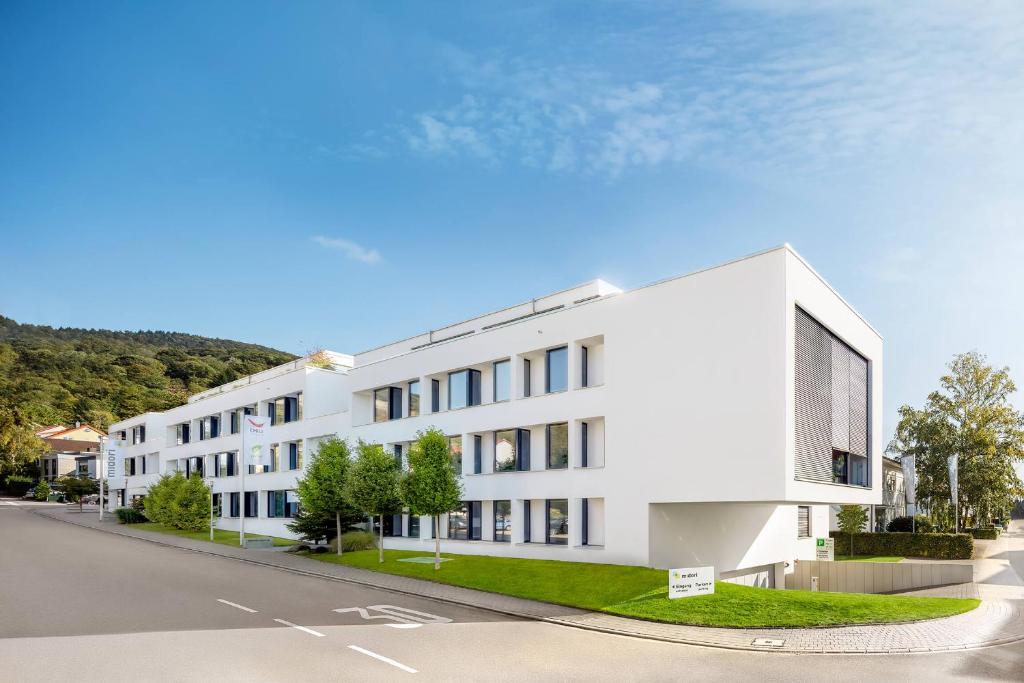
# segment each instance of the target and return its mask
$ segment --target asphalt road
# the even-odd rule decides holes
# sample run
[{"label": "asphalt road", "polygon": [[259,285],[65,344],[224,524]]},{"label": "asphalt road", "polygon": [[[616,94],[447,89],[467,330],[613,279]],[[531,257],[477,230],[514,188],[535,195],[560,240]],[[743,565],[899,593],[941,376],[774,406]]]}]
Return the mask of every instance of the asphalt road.
[{"label": "asphalt road", "polygon": [[377,680],[445,680],[742,681],[983,680],[1024,681],[1024,644],[957,653],[889,656],[828,656],[738,652],[641,640],[516,619],[496,614],[165,547],[70,525],[28,513],[31,506],[0,503],[0,680],[207,681]]}]

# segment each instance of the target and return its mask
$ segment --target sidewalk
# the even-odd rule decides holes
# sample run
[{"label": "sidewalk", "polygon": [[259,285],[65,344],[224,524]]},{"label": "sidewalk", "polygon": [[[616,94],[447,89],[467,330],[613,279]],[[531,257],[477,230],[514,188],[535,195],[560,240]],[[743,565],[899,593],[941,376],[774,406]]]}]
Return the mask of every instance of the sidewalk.
[{"label": "sidewalk", "polygon": [[[694,645],[741,650],[799,653],[887,653],[936,652],[984,647],[1024,640],[1024,588],[1013,586],[995,586],[992,593],[985,584],[976,586],[983,603],[975,610],[958,616],[922,622],[904,624],[798,629],[731,629],[662,624],[592,612],[317,561],[287,553],[244,549],[137,530],[118,524],[111,514],[101,522],[95,512],[78,513],[76,509],[39,509],[31,512],[52,519],[186,550],[235,559],[302,574],[355,583],[400,593],[415,595],[555,624],[621,635]],[[976,583],[930,590],[947,592],[936,595],[973,596]],[[1015,537],[1024,559],[1024,534],[1016,533]],[[918,595],[931,594],[919,590]]]}]

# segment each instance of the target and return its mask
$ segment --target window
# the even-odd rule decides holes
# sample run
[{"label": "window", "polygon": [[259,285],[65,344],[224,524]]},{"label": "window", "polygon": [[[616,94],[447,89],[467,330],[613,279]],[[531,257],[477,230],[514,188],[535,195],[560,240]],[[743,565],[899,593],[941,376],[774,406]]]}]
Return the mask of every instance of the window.
[{"label": "window", "polygon": [[585,388],[588,387],[588,348],[585,346],[581,346],[581,387]]},{"label": "window", "polygon": [[434,378],[431,382],[431,411],[435,413],[440,411],[440,381]]},{"label": "window", "polygon": [[448,437],[448,442],[450,453],[452,467],[457,475],[462,475],[462,439],[461,435]]},{"label": "window", "polygon": [[588,467],[588,454],[589,446],[588,444],[589,432],[588,422],[581,422],[581,467]]},{"label": "window", "polygon": [[239,431],[239,427],[240,419],[239,412],[238,410],[230,412],[229,429],[230,434],[237,434]]},{"label": "window", "polygon": [[523,429],[498,430],[494,435],[495,444],[494,461],[494,472],[525,471],[530,469],[529,449],[530,439],[530,431]]},{"label": "window", "polygon": [[176,445],[182,445],[190,442],[190,423],[184,423],[176,425]]},{"label": "window", "polygon": [[389,388],[381,388],[374,391],[374,422],[388,421],[390,418],[390,393]]},{"label": "window", "polygon": [[798,506],[797,509],[798,514],[797,525],[798,538],[811,538],[810,521],[810,506]]},{"label": "window", "polygon": [[473,439],[474,447],[474,466],[473,470],[474,474],[480,474],[482,471],[482,435],[474,435]]},{"label": "window", "polygon": [[512,525],[511,504],[511,500],[496,500],[494,503],[494,541],[499,542],[511,542],[511,529]]},{"label": "window", "polygon": [[849,483],[855,486],[868,487],[869,483],[867,477],[868,467],[867,458],[849,453],[847,457],[849,474]]},{"label": "window", "polygon": [[136,463],[135,458],[126,458],[124,464],[124,470],[126,476],[134,476],[136,473]]},{"label": "window", "polygon": [[289,470],[298,470],[302,468],[303,464],[303,447],[302,442],[293,442],[288,444],[289,452]]},{"label": "window", "polygon": [[271,426],[277,424],[277,418],[276,401],[269,401],[267,404],[267,416],[270,420]]},{"label": "window", "polygon": [[295,396],[290,396],[278,400],[281,402],[283,411],[283,422],[287,423],[300,420],[301,416],[302,394]]},{"label": "window", "polygon": [[479,370],[467,369],[449,373],[448,409],[452,410],[481,404],[481,374]]},{"label": "window", "polygon": [[523,500],[523,539],[524,543],[531,543],[531,538],[532,521],[531,514],[531,500]]},{"label": "window", "polygon": [[584,498],[581,502],[581,516],[580,520],[581,524],[581,545],[585,546],[588,545],[589,525],[589,499]]},{"label": "window", "polygon": [[449,523],[448,538],[456,540],[481,540],[481,501],[463,501],[455,511],[449,513],[448,519]]},{"label": "window", "polygon": [[240,516],[240,507],[239,503],[240,495],[238,492],[232,492],[229,496],[229,517],[236,518]]},{"label": "window", "polygon": [[226,461],[226,476],[235,476],[238,472],[237,461],[238,455],[236,452],[223,454]]},{"label": "window", "polygon": [[528,359],[523,359],[523,396],[527,397],[531,396],[532,378],[531,361]]},{"label": "window", "polygon": [[495,362],[493,365],[493,402],[505,401],[510,399],[511,385],[511,364],[509,360]]},{"label": "window", "polygon": [[254,518],[258,517],[258,492],[245,492],[245,517],[250,518]]},{"label": "window", "polygon": [[849,475],[847,467],[848,463],[847,459],[848,453],[834,449],[832,450],[832,477],[833,483],[845,484],[849,484]]},{"label": "window", "polygon": [[400,444],[395,444],[393,447],[393,452],[395,460],[400,471],[403,467],[403,446]]},{"label": "window", "polygon": [[209,418],[210,422],[210,438],[217,438],[220,434],[220,416],[212,416]]},{"label": "window", "polygon": [[418,515],[414,515],[410,514],[409,518],[408,533],[409,536],[415,538],[419,538],[420,534],[420,518]]},{"label": "window", "polygon": [[546,543],[550,544],[567,545],[568,541],[568,501],[565,499],[550,499],[546,501]]},{"label": "window", "polygon": [[547,451],[547,469],[563,469],[568,467],[568,423],[555,424],[547,425],[546,431]]},{"label": "window", "polygon": [[567,347],[561,347],[556,349],[551,349],[546,352],[545,379],[547,393],[565,391],[568,387],[568,351]]},{"label": "window", "polygon": [[222,517],[223,512],[222,507],[222,493],[212,493],[212,500],[213,514],[217,517]]},{"label": "window", "polygon": [[420,381],[413,381],[408,383],[408,415],[411,417],[420,415]]},{"label": "window", "polygon": [[295,517],[298,511],[298,499],[294,491],[268,491],[267,514],[268,517],[279,517],[290,518]]}]

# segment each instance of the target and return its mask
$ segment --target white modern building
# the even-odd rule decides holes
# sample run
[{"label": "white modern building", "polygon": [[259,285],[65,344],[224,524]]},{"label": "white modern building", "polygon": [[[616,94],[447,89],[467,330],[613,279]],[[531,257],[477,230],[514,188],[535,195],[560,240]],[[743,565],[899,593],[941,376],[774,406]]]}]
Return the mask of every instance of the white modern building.
[{"label": "white modern building", "polygon": [[[713,565],[721,578],[760,585],[783,585],[783,574],[796,558],[814,558],[814,537],[828,535],[829,505],[882,503],[881,417],[882,339],[791,247],[784,246],[627,292],[598,280],[351,356],[329,354],[330,361],[302,359],[192,397],[187,404],[163,413],[142,415],[111,426],[127,443],[128,481],[111,481],[111,488],[139,496],[160,472],[211,473],[223,506],[219,526],[233,530],[244,513],[247,529],[281,536],[294,509],[294,486],[318,440],[330,435],[381,444],[403,459],[418,431],[435,426],[449,436],[465,492],[464,507],[441,521],[443,551],[664,567]],[[249,494],[239,500],[237,419],[248,410],[272,417],[276,464],[245,478]],[[403,514],[385,521],[386,547],[429,550],[433,531],[430,520]]]}]

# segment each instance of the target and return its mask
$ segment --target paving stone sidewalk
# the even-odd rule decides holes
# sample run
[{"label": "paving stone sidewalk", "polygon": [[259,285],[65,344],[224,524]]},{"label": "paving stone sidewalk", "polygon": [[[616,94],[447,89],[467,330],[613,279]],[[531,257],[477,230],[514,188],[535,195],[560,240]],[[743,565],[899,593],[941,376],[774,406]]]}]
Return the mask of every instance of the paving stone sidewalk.
[{"label": "paving stone sidewalk", "polygon": [[82,513],[68,509],[38,509],[31,512],[52,519],[186,550],[235,559],[293,572],[374,587],[561,625],[621,635],[694,645],[741,650],[824,654],[937,652],[978,648],[1024,640],[1024,589],[1006,590],[972,584],[913,592],[918,595],[951,595],[982,598],[982,603],[977,609],[962,615],[917,623],[819,628],[734,629],[661,624],[571,608],[317,561],[288,553],[245,549],[140,530],[117,524],[112,514],[100,522],[95,511]]}]

